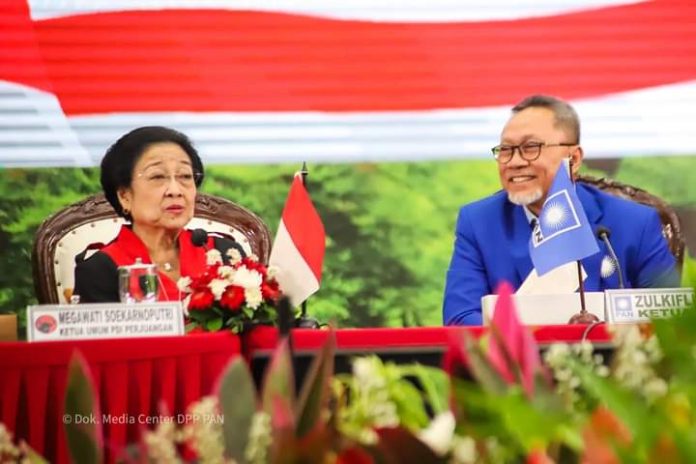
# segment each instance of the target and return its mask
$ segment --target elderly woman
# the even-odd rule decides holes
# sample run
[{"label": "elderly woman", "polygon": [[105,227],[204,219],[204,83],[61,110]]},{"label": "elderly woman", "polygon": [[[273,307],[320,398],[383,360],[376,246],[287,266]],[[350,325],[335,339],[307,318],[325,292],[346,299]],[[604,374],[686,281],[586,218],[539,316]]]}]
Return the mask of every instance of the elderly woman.
[{"label": "elderly woman", "polygon": [[192,232],[183,227],[193,218],[196,194],[204,176],[204,169],[199,155],[186,135],[167,127],[140,127],[123,136],[107,150],[101,164],[101,183],[106,198],[118,214],[131,223],[122,227],[117,237],[86,260],[78,260],[75,270],[75,294],[80,296],[80,302],[119,302],[118,267],[136,263],[138,259],[143,263],[156,265],[159,279],[158,301],[177,300],[180,296],[176,283],[181,276],[194,276],[203,271],[206,263],[206,249],[217,248],[225,258],[227,249],[234,248],[244,254],[241,246],[229,239],[210,237],[204,246],[196,246],[192,241]]}]

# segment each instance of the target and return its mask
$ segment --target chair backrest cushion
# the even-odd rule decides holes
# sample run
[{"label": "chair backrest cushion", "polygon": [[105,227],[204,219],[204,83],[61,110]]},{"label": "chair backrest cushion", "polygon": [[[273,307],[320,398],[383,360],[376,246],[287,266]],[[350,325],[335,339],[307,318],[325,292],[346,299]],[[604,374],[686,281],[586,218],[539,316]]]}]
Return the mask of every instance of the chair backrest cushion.
[{"label": "chair backrest cushion", "polygon": [[618,196],[627,199],[650,206],[657,210],[662,224],[662,232],[668,243],[670,250],[675,257],[677,264],[677,268],[681,273],[684,257],[685,241],[680,220],[676,212],[667,202],[643,189],[619,182],[615,180],[606,178],[597,178],[583,175],[578,177],[578,181],[591,185],[601,190]]}]

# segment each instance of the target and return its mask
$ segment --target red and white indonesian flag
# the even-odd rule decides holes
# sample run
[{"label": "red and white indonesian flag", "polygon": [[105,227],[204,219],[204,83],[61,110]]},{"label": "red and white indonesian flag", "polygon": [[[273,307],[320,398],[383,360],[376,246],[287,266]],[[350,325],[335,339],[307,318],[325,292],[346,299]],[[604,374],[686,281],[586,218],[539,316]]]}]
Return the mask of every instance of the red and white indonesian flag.
[{"label": "red and white indonesian flag", "polygon": [[291,303],[295,306],[299,305],[320,288],[322,266],[325,250],[325,233],[323,224],[304,186],[300,175],[296,174],[293,181],[283,212],[271,253],[269,264],[278,268],[277,279],[283,291],[290,299]]}]

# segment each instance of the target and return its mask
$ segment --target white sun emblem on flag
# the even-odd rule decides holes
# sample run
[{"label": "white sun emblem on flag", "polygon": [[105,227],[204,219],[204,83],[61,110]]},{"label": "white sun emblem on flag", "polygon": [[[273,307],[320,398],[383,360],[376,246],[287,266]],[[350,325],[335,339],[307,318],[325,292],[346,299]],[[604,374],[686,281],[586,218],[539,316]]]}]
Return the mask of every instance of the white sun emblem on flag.
[{"label": "white sun emblem on flag", "polygon": [[557,229],[566,221],[567,212],[563,205],[559,203],[554,202],[547,208],[544,214],[543,220],[545,226],[551,229]]},{"label": "white sun emblem on flag", "polygon": [[616,264],[614,260],[609,256],[605,255],[602,260],[600,270],[601,277],[605,279],[611,276],[616,270]]}]

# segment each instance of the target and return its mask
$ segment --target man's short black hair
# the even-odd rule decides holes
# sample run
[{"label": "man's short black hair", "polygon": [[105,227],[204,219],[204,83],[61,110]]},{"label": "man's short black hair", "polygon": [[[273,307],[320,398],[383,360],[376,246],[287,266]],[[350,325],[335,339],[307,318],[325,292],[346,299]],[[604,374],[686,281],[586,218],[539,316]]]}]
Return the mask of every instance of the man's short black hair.
[{"label": "man's short black hair", "polygon": [[532,95],[522,100],[511,109],[513,114],[518,113],[528,108],[538,107],[550,109],[553,112],[555,120],[555,125],[563,130],[571,139],[566,142],[580,144],[580,121],[577,113],[570,104],[556,97],[544,95]]}]

